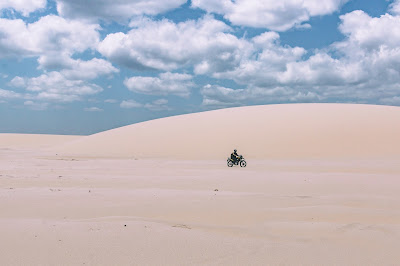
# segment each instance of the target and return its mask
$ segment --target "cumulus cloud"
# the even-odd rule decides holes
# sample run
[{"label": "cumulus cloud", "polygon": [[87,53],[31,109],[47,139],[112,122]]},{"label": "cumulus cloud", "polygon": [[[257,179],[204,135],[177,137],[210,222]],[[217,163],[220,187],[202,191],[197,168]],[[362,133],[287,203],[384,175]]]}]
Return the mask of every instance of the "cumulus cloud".
[{"label": "cumulus cloud", "polygon": [[[177,24],[165,19],[160,21],[144,20],[126,34],[121,32],[108,35],[99,45],[98,49],[101,54],[116,63],[134,69],[139,70],[154,69],[168,71],[174,70],[186,66],[198,65],[197,70],[198,73],[204,73],[210,70],[217,70],[220,71],[227,69],[232,68],[247,50],[246,43],[228,32],[232,29],[224,23],[210,16],[206,16],[196,21],[191,20],[183,22]],[[209,69],[206,65],[213,66]]]},{"label": "cumulus cloud", "polygon": [[96,24],[89,24],[74,20],[69,20],[53,15],[48,15],[33,23],[27,24],[22,20],[18,19],[12,20],[0,18],[0,58],[14,56],[18,57],[27,56],[40,56],[48,54],[59,55],[71,55],[76,52],[82,52],[88,49],[95,49],[99,41],[99,26]]},{"label": "cumulus cloud", "polygon": [[76,62],[78,60],[73,60],[70,53],[64,52],[51,52],[49,51],[44,54],[40,55],[40,56],[37,61],[38,61],[39,67],[37,68],[44,70],[59,70],[67,68],[71,68],[73,65],[77,65]]},{"label": "cumulus cloud", "polygon": [[173,73],[167,72],[159,75],[159,77],[144,77],[138,76],[129,78],[124,81],[124,85],[130,90],[134,92],[139,93],[153,95],[167,95],[172,94],[177,95],[183,97],[189,97],[191,88],[196,85],[192,82],[192,76],[187,74]]},{"label": "cumulus cloud", "polygon": [[237,105],[243,103],[257,102],[261,98],[264,103],[275,102],[337,101],[345,102],[397,104],[400,91],[400,49],[398,45],[400,41],[400,17],[387,14],[374,19],[362,11],[355,11],[340,17],[341,21],[339,29],[346,37],[343,41],[335,43],[325,50],[318,50],[307,58],[303,58],[307,51],[300,48],[279,45],[279,35],[271,32],[262,34],[252,39],[255,56],[242,61],[234,70],[214,73],[215,78],[231,79],[246,89],[232,89],[210,85],[202,89],[203,105],[215,105],[222,106],[232,104]]},{"label": "cumulus cloud", "polygon": [[344,59],[335,59],[326,53],[321,52],[311,56],[307,61],[288,62],[286,66],[286,70],[278,73],[276,73],[276,79],[281,84],[303,86],[344,86],[356,83],[363,79],[367,78],[363,72],[362,66],[358,62],[354,62]]},{"label": "cumulus cloud", "polygon": [[102,59],[93,58],[95,59],[87,61],[68,59],[68,64],[65,65],[66,68],[60,71],[54,71],[43,74],[37,77],[29,78],[16,76],[7,84],[10,86],[26,90],[26,94],[7,94],[8,99],[14,96],[13,98],[32,99],[42,101],[41,103],[30,101],[25,102],[25,106],[32,108],[30,109],[41,110],[46,109],[48,106],[47,102],[63,102],[65,103],[83,100],[87,96],[97,94],[103,90],[101,87],[88,81],[96,78],[102,75],[109,75],[119,71],[108,62]]},{"label": "cumulus cloud", "polygon": [[192,6],[200,8],[213,13],[221,14],[226,19],[236,25],[270,29],[276,31],[285,31],[293,27],[298,26],[307,21],[313,16],[320,16],[330,14],[340,9],[341,6],[349,0],[324,0],[320,1],[310,0],[283,0],[279,1],[271,0],[238,0],[234,1],[228,0],[217,1],[211,0],[192,0]]},{"label": "cumulus cloud", "polygon": [[[28,24],[21,20],[0,19],[0,57],[15,57],[19,58],[28,57],[38,57],[39,69],[46,70],[59,70],[57,71],[51,71],[37,77],[31,78],[17,76],[12,79],[9,85],[15,87],[19,87],[27,90],[27,93],[22,98],[26,100],[39,100],[45,102],[69,102],[81,100],[86,96],[98,93],[103,90],[98,86],[87,81],[103,75],[109,75],[119,72],[111,63],[103,59],[93,58],[87,61],[79,59],[71,59],[74,54],[83,52],[89,49],[95,49],[99,41],[99,26],[96,24],[90,24],[79,21],[68,20],[54,15],[48,15],[33,23]],[[36,109],[40,109],[38,103],[34,102],[34,105],[29,102],[25,105]]]},{"label": "cumulus cloud", "polygon": [[395,15],[400,15],[400,0],[395,0],[390,6],[390,12]]},{"label": "cumulus cloud", "polygon": [[126,21],[134,16],[144,15],[142,14],[151,15],[156,15],[177,8],[187,2],[187,0],[170,0],[168,1],[162,0],[91,0],[56,0],[57,4],[57,11],[61,16],[70,18],[91,19],[101,19],[107,21],[115,20],[116,21]]},{"label": "cumulus cloud", "polygon": [[239,61],[241,62],[234,69],[222,72],[213,72],[213,77],[233,80],[239,84],[247,85],[251,85],[255,87],[270,86],[278,86],[280,82],[277,79],[277,75],[283,72],[287,69],[287,65],[292,62],[300,62],[306,53],[305,49],[299,47],[281,46],[279,40],[279,35],[274,32],[266,32],[255,37],[250,40],[248,45],[251,46],[251,55]]},{"label": "cumulus cloud", "polygon": [[23,105],[32,110],[46,110],[50,104],[46,102],[39,102],[35,101],[35,97],[33,94],[27,93],[23,93],[15,92],[10,90],[6,90],[0,89],[0,102],[5,103],[11,100],[24,100]]},{"label": "cumulus cloud", "polygon": [[31,96],[29,97],[39,100],[51,102],[70,102],[82,100],[85,96],[97,94],[103,90],[102,88],[97,85],[81,80],[69,80],[62,74],[56,71],[44,74],[40,75],[42,76],[31,78],[27,78],[15,77],[9,84],[25,89]]},{"label": "cumulus cloud", "polygon": [[[280,84],[313,88],[323,98],[345,98],[366,101],[383,97],[390,97],[400,93],[398,84],[400,80],[400,50],[398,46],[400,39],[400,18],[387,14],[377,18],[372,18],[362,11],[355,11],[340,17],[342,21],[339,28],[347,37],[344,41],[333,44],[330,53],[320,51],[304,61],[290,62],[286,63],[286,70],[275,74]],[[333,57],[332,53],[340,56]]]},{"label": "cumulus cloud", "polygon": [[[394,102],[399,93],[400,50],[398,46],[400,42],[400,17],[387,14],[374,19],[362,11],[354,11],[340,17],[341,21],[339,28],[346,38],[323,50],[307,51],[303,48],[281,45],[279,34],[275,32],[265,32],[251,39],[240,39],[233,35],[230,27],[210,16],[206,16],[196,21],[188,21],[176,24],[168,20],[156,21],[143,19],[135,23],[136,27],[126,34],[118,33],[107,36],[98,48],[100,52],[114,62],[136,69],[149,69],[172,70],[192,66],[195,75],[209,75],[214,78],[234,81],[244,89],[238,90],[210,85],[212,87],[202,89],[203,105],[219,105],[226,106],[258,101],[270,102],[344,101],[351,102]],[[188,95],[187,85],[178,86],[170,84],[179,84],[183,82],[160,76],[158,77],[135,77],[125,80],[125,84],[130,90],[140,93],[159,95],[176,94],[181,96]],[[343,2],[326,1],[321,7],[309,2],[305,4],[310,15],[321,14],[327,10],[334,12]],[[221,5],[226,2],[213,2],[209,7]],[[229,1],[229,5],[242,3]]]},{"label": "cumulus cloud", "polygon": [[24,87],[26,83],[24,78],[17,76],[13,78],[9,83],[10,86],[17,87]]},{"label": "cumulus cloud", "polygon": [[66,78],[75,80],[78,79],[89,80],[94,79],[100,76],[113,74],[120,71],[114,67],[113,67],[111,63],[102,59],[94,58],[88,61],[84,61],[79,59],[75,60],[71,60],[70,64],[67,69],[62,70],[61,73],[63,73]]},{"label": "cumulus cloud", "polygon": [[[287,0],[281,1],[235,0],[191,0],[192,6],[222,15],[233,24],[275,30],[262,33],[252,38],[236,36],[235,27],[231,27],[209,14],[198,19],[176,23],[167,19],[155,20],[145,16],[162,13],[182,5],[187,0],[160,1],[128,0],[102,0],[98,1],[90,0],[56,0],[60,16],[47,15],[32,23],[27,23],[19,19],[0,19],[0,58],[11,57],[38,57],[38,67],[44,74],[34,78],[16,77],[9,82],[9,86],[25,89],[24,91],[0,90],[0,100],[23,99],[26,106],[34,109],[47,108],[49,103],[78,101],[102,91],[101,87],[89,82],[101,76],[109,76],[119,72],[113,64],[141,71],[166,72],[155,76],[137,76],[124,78],[124,86],[136,93],[161,96],[174,95],[188,98],[195,87],[194,75],[200,75],[211,84],[209,77],[220,79],[217,83],[225,86],[208,85],[200,89],[204,106],[231,106],[256,103],[339,101],[368,102],[399,105],[400,84],[400,0],[393,1],[386,15],[372,17],[360,10],[340,16],[339,30],[345,38],[321,50],[308,51],[303,48],[280,44],[279,31],[285,31],[291,28],[306,29],[311,26],[306,22],[312,17],[330,14],[338,10],[348,0]],[[108,34],[101,42],[97,19],[107,20],[130,21],[128,31]],[[25,15],[41,7],[43,1],[5,0],[0,4],[0,8],[11,8]],[[140,103],[133,100],[121,101],[120,108],[142,108],[155,111],[170,110],[166,98],[146,103]],[[79,54],[88,50],[97,51],[106,59],[97,58],[79,59]],[[26,3],[24,7],[18,3]]]},{"label": "cumulus cloud", "polygon": [[347,94],[341,94],[347,96],[353,94],[359,98],[366,99],[377,99],[399,95],[400,91],[400,53],[400,17],[387,14],[377,18],[371,17],[362,11],[354,11],[340,17],[342,22],[339,28],[347,37],[344,41],[333,44],[332,49],[341,55],[337,68],[343,72],[341,79],[349,89]]},{"label": "cumulus cloud", "polygon": [[268,88],[264,87],[256,87],[250,86],[244,89],[234,89],[221,86],[208,84],[201,89],[201,94],[203,97],[202,105],[206,107],[221,107],[238,106],[246,104],[259,104],[287,102],[312,102],[319,101],[323,98],[312,91],[304,90],[298,90],[288,86],[286,87],[281,86]]},{"label": "cumulus cloud", "polygon": [[47,0],[1,0],[0,5],[0,11],[3,9],[12,9],[16,11],[21,13],[23,16],[27,17],[31,13],[39,9],[45,8],[46,6]]},{"label": "cumulus cloud", "polygon": [[23,98],[23,95],[20,93],[19,93],[9,90],[0,89],[0,99],[16,99]]},{"label": "cumulus cloud", "polygon": [[[340,16],[342,22],[339,28],[341,32],[347,36],[348,39],[335,45],[336,49],[340,50],[348,56],[364,56],[366,51],[367,52],[380,49],[383,47],[391,49],[399,48],[400,34],[400,16],[393,16],[389,14],[382,15],[381,17],[373,18],[361,10],[357,10],[347,14]],[[355,51],[360,48],[361,48],[359,52]]]},{"label": "cumulus cloud", "polygon": [[52,54],[42,56],[38,59],[39,67],[40,69],[53,70],[62,70],[60,71],[67,79],[80,79],[89,80],[94,79],[100,76],[106,75],[110,75],[114,73],[118,73],[120,71],[111,64],[111,63],[103,59],[94,58],[90,60],[86,61],[79,59],[73,59],[67,55],[58,55]]}]

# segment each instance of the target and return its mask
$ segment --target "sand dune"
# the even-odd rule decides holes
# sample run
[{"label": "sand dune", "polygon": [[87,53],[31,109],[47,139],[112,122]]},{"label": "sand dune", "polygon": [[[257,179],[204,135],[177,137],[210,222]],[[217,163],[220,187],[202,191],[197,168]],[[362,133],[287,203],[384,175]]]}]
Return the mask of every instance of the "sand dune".
[{"label": "sand dune", "polygon": [[[88,136],[63,136],[0,134],[0,265],[398,265],[400,258],[398,247],[400,240],[400,140],[400,107],[324,104],[297,104],[234,108],[165,118],[128,126]],[[226,166],[225,157],[235,147],[249,159],[247,168]]]},{"label": "sand dune", "polygon": [[273,105],[232,108],[178,116],[154,120],[123,127],[92,135],[58,147],[53,151],[72,156],[136,158],[216,159],[226,157],[235,147],[248,158],[347,158],[400,156],[400,107],[345,104],[291,104],[289,105]]}]

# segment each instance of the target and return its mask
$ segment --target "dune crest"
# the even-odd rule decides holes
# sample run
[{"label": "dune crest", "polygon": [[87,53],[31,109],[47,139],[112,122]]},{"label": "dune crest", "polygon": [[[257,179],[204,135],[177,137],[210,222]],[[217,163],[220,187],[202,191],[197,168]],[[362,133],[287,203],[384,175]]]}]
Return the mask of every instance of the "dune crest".
[{"label": "dune crest", "polygon": [[400,156],[400,107],[351,104],[283,104],[278,105],[250,106],[224,109],[170,117],[148,121],[119,128],[84,137],[72,142],[55,148],[57,152],[64,155],[88,157],[144,158],[208,159],[214,159],[226,157],[235,147],[248,158],[268,159],[279,158],[368,158]]}]

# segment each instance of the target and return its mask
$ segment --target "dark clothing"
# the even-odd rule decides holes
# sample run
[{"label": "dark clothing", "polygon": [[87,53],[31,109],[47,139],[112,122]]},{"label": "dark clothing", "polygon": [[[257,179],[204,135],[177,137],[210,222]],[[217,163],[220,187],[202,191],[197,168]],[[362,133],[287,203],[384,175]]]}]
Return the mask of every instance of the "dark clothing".
[{"label": "dark clothing", "polygon": [[239,159],[239,154],[238,156],[237,152],[233,152],[232,154],[231,152],[231,159],[234,163],[235,162]]}]

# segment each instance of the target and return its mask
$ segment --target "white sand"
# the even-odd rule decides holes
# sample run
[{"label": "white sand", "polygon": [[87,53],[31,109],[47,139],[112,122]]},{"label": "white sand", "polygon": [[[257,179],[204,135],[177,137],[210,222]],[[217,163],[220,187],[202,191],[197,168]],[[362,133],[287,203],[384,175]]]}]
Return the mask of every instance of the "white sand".
[{"label": "white sand", "polygon": [[36,150],[41,148],[52,147],[52,146],[70,142],[78,139],[82,137],[82,136],[57,135],[37,134],[14,134],[0,133],[0,149],[7,150],[5,149],[24,150]]},{"label": "white sand", "polygon": [[[29,144],[35,136],[25,134],[18,142],[4,141],[8,136],[0,134],[0,265],[343,265],[396,265],[400,259],[398,248],[400,241],[400,168],[398,147],[400,108],[359,105],[281,105],[279,106],[230,109],[158,120],[131,126],[91,136],[66,138],[54,136],[47,146],[45,139],[37,146]],[[248,168],[227,168],[225,158],[230,151],[232,142],[208,144],[212,137],[208,125],[216,127],[227,112],[236,112],[238,116],[251,117],[249,125],[262,125],[255,120],[268,120],[268,127],[240,129],[242,135],[253,136],[235,146],[248,158]],[[181,147],[182,143],[190,144],[190,137],[167,134],[187,132],[190,125],[197,135],[196,124],[205,131],[202,138],[189,148]],[[226,146],[227,151],[219,158],[198,156],[192,148],[201,146],[217,153]],[[179,140],[175,150],[158,150],[160,131],[165,140]],[[294,142],[279,149],[277,142],[283,142],[279,136],[285,140],[309,140],[306,145]],[[270,134],[266,139],[275,138],[275,142],[259,143],[259,131]],[[296,137],[277,131],[290,128],[297,133]],[[324,123],[323,112],[336,119]],[[301,112],[310,120],[297,121]],[[226,129],[218,126],[216,131],[222,135]],[[128,147],[137,147],[138,151],[130,153]],[[332,133],[333,125],[341,128]],[[230,120],[239,124],[244,120]],[[126,149],[119,149],[125,141]],[[276,114],[267,119],[266,114]],[[188,157],[180,158],[186,151]],[[150,157],[166,157],[161,160]],[[346,116],[344,110],[352,111]],[[365,133],[360,127],[370,130]],[[140,141],[132,142],[140,136]]]},{"label": "white sand", "polygon": [[56,149],[66,155],[95,157],[142,158],[215,159],[220,159],[235,147],[249,158],[267,159],[276,158],[349,158],[392,156],[400,156],[400,107],[342,104],[294,104],[292,105],[274,105],[234,108],[165,118],[132,125],[104,132],[90,136]]}]

